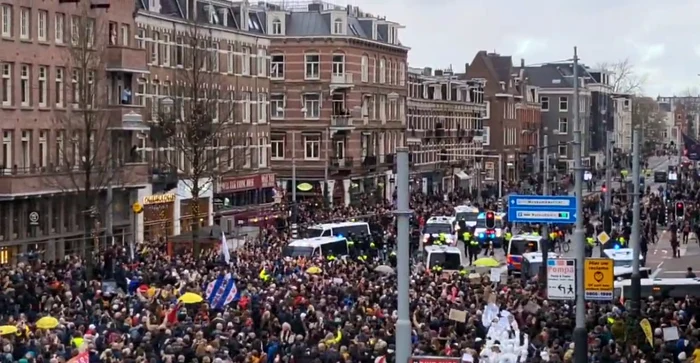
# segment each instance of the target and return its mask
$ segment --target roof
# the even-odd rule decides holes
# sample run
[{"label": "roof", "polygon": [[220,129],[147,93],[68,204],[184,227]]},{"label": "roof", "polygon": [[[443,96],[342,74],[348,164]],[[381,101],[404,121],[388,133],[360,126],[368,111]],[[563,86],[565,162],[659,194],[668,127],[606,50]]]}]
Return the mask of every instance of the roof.
[{"label": "roof", "polygon": [[430,253],[457,253],[461,255],[461,251],[457,247],[451,246],[436,246],[432,245],[430,246],[426,246],[424,247],[424,251]]},{"label": "roof", "polygon": [[[506,217],[506,213],[494,213],[496,219],[502,219],[502,218]],[[481,212],[477,217],[477,219],[486,219],[486,214],[485,212]]]},{"label": "roof", "polygon": [[327,223],[315,225],[308,227],[311,229],[321,229],[325,230],[335,228],[345,227],[360,226],[368,226],[368,222],[351,222],[347,222],[331,223]]},{"label": "roof", "polygon": [[[693,285],[700,288],[700,279],[686,278],[656,278],[654,279],[641,279],[641,286],[650,286],[671,285],[680,286]],[[627,279],[628,280],[618,281],[614,282],[615,288],[631,285],[631,280]]]},{"label": "roof", "polygon": [[462,205],[454,207],[455,212],[458,213],[465,212],[480,213],[480,211],[478,207],[471,206],[467,205]]},{"label": "roof", "polygon": [[313,248],[321,246],[325,244],[341,241],[346,241],[346,239],[342,237],[338,237],[332,236],[334,237],[319,237],[303,239],[295,240],[289,243],[288,246],[295,247],[311,247]]},{"label": "roof", "polygon": [[[523,253],[522,257],[530,262],[535,263],[542,263],[543,261],[543,254],[540,252],[526,252],[528,253]],[[550,252],[548,254],[548,258],[550,259],[554,259],[558,258],[558,255],[554,253]]]},{"label": "roof", "polygon": [[450,223],[454,222],[455,218],[456,217],[450,216],[434,216],[429,218],[426,222],[426,224],[431,224],[436,223],[434,224],[441,223]]},{"label": "roof", "polygon": [[517,234],[512,237],[511,240],[517,239],[518,240],[538,241],[542,239],[542,236],[531,234]]},{"label": "roof", "polygon": [[672,112],[672,108],[671,103],[667,103],[663,102],[662,103],[658,103],[659,107],[659,109],[663,112]]},{"label": "roof", "polygon": [[633,250],[630,248],[621,248],[619,249],[607,249],[603,250],[603,255],[607,256],[612,259],[615,260],[631,260],[633,257]]},{"label": "roof", "polygon": [[[523,67],[528,78],[528,84],[540,87],[541,89],[554,88],[573,88],[573,63],[553,63],[537,66]],[[588,83],[593,83],[595,80],[584,65],[578,64],[578,71],[579,77],[583,77]],[[519,66],[516,70],[520,70]]]},{"label": "roof", "polygon": [[[265,13],[260,11],[256,8],[248,7],[249,17],[248,30],[242,30],[240,26],[240,15],[244,5],[240,2],[235,2],[225,3],[220,1],[198,0],[192,0],[197,2],[195,3],[196,15],[196,22],[202,24],[207,24],[241,32],[263,35],[267,33],[265,29],[266,24]],[[160,0],[160,9],[150,8],[150,1],[146,0],[135,0],[137,11],[154,12],[158,14],[184,20],[187,19],[187,0]]]}]

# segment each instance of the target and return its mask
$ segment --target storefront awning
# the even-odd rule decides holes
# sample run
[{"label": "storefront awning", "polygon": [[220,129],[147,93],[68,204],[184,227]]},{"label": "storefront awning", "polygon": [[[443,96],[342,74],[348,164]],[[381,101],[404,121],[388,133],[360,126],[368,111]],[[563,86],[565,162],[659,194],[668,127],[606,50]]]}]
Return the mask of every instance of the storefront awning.
[{"label": "storefront awning", "polygon": [[459,179],[466,180],[471,179],[471,176],[470,176],[463,171],[460,171],[456,173],[456,175]]}]

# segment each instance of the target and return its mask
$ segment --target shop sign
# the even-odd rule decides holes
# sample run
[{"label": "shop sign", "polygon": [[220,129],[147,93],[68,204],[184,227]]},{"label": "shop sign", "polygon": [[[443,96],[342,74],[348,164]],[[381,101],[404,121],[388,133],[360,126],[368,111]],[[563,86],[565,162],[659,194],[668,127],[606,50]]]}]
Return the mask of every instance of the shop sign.
[{"label": "shop sign", "polygon": [[275,185],[275,174],[271,173],[262,174],[239,178],[231,178],[225,179],[221,182],[220,192],[225,193],[235,192],[265,188],[274,187]]},{"label": "shop sign", "polygon": [[176,198],[175,194],[158,194],[156,195],[146,196],[144,199],[144,204],[149,205],[147,204],[152,204],[169,203],[174,202]]}]

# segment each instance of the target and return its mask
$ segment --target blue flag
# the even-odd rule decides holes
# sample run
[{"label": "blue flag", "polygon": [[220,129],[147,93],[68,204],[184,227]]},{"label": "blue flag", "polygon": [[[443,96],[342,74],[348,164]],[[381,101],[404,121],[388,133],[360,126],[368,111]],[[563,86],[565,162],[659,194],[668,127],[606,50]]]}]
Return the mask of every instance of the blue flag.
[{"label": "blue flag", "polygon": [[206,299],[212,309],[217,310],[221,310],[227,305],[236,300],[240,299],[240,294],[236,286],[235,280],[230,273],[224,275],[220,275],[213,281],[208,284],[206,291]]}]

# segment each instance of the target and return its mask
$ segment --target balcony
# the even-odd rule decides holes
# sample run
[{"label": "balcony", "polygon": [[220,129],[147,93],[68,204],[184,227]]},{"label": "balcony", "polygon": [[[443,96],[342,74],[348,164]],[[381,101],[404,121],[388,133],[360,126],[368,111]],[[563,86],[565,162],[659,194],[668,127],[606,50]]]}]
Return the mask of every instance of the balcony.
[{"label": "balcony", "polygon": [[344,170],[348,170],[352,169],[354,165],[354,161],[352,157],[344,157],[340,158],[336,157],[331,157],[330,160],[329,167],[333,170],[337,170],[339,171]]},{"label": "balcony", "polygon": [[347,73],[343,74],[332,74],[331,77],[330,87],[332,92],[335,90],[351,88],[354,87],[354,83],[353,74]]},{"label": "balcony", "polygon": [[391,153],[386,155],[385,154],[384,163],[384,164],[393,165],[395,161],[395,154]]},{"label": "balcony", "polygon": [[330,129],[334,131],[346,131],[355,129],[354,125],[354,121],[352,115],[347,114],[345,115],[331,115],[331,122]]},{"label": "balcony", "polygon": [[168,190],[172,189],[176,187],[178,182],[178,174],[176,168],[169,166],[151,166],[150,181],[151,183],[160,187],[164,190]]},{"label": "balcony", "polygon": [[139,105],[121,104],[116,105],[109,105],[107,111],[109,119],[109,129],[122,130],[141,131],[146,132],[151,128],[145,123],[144,123],[142,114],[144,107]]},{"label": "balcony", "polygon": [[365,156],[362,163],[362,166],[366,168],[376,168],[377,166],[378,160],[377,156]]},{"label": "balcony", "polygon": [[[50,164],[44,167],[34,166],[26,168],[21,168],[17,166],[7,169],[0,168],[0,199],[4,197],[10,197],[56,193],[72,191],[80,191],[84,186],[85,171],[77,167]],[[102,180],[111,179],[112,185],[116,187],[133,187],[142,186],[148,183],[149,169],[147,163],[137,162],[126,162],[116,167],[112,178],[108,178],[106,169],[104,165],[94,165],[93,180]],[[101,185],[95,188],[107,186]]]},{"label": "balcony", "polygon": [[105,48],[105,61],[106,71],[111,72],[136,73],[148,73],[148,68],[146,62],[146,50],[143,49],[111,45]]}]

